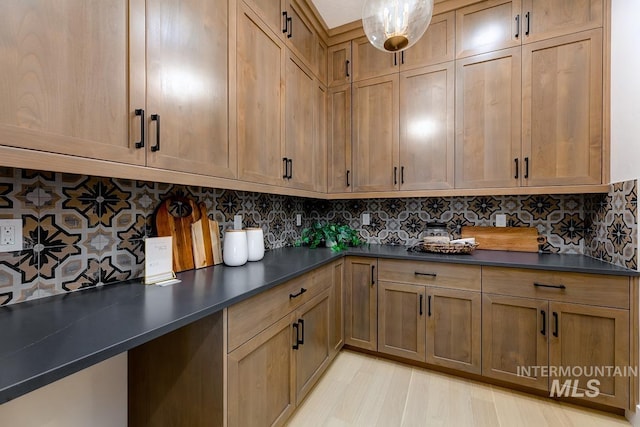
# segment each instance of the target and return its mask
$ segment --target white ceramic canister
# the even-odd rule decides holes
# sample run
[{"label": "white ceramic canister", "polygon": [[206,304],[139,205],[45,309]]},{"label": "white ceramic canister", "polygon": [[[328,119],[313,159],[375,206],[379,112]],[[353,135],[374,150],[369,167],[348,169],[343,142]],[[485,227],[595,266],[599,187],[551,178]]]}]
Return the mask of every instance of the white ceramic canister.
[{"label": "white ceramic canister", "polygon": [[264,244],[264,234],[262,228],[246,228],[248,248],[248,261],[257,261],[261,260],[264,256],[265,249]]},{"label": "white ceramic canister", "polygon": [[226,230],[224,234],[223,255],[224,264],[228,266],[239,266],[243,265],[247,262],[248,258],[247,233],[243,230]]}]

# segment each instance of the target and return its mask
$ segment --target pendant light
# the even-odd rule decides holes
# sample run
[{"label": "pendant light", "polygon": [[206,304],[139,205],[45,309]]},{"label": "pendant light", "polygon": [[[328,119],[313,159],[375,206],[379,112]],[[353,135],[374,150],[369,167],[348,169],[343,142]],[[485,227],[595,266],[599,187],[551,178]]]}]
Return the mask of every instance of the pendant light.
[{"label": "pendant light", "polygon": [[386,52],[396,52],[404,50],[416,43],[425,32],[431,20],[433,11],[433,0],[365,0],[362,15],[363,26],[366,36],[374,47]]}]

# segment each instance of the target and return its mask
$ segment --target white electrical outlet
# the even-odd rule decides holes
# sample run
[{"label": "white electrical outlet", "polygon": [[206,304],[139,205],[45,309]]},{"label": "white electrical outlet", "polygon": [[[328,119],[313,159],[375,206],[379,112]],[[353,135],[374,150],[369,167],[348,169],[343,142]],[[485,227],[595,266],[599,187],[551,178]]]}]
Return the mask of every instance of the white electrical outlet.
[{"label": "white electrical outlet", "polygon": [[234,218],[234,229],[237,230],[241,230],[243,226],[242,222],[243,218],[242,215],[235,215]]},{"label": "white electrical outlet", "polygon": [[368,213],[363,213],[362,216],[362,225],[365,226],[369,226],[370,224],[370,214]]},{"label": "white electrical outlet", "polygon": [[302,215],[300,214],[296,214],[296,226],[301,226],[302,224]]},{"label": "white electrical outlet", "polygon": [[22,250],[22,219],[11,219],[9,220],[0,220],[0,252],[6,252]]},{"label": "white electrical outlet", "polygon": [[497,214],[496,217],[496,227],[506,227],[507,225],[506,214]]}]

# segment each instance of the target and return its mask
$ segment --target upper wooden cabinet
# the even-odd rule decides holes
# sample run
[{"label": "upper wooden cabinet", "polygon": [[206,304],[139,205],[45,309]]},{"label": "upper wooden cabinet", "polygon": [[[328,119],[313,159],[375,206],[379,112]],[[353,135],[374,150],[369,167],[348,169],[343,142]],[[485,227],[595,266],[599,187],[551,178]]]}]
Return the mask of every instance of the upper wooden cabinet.
[{"label": "upper wooden cabinet", "polygon": [[352,61],[351,40],[340,44],[329,47],[328,52],[328,86],[332,87],[341,85],[351,83],[353,66]]},{"label": "upper wooden cabinet", "polygon": [[523,43],[528,43],[599,27],[603,26],[604,0],[522,0],[522,30],[524,34]]},{"label": "upper wooden cabinet", "polygon": [[523,151],[524,169],[522,177],[522,185],[533,186],[601,184],[602,153],[603,141],[602,111],[603,107],[602,30],[597,29],[529,44],[523,46],[523,92],[522,96],[523,118]]},{"label": "upper wooden cabinet", "polygon": [[285,95],[283,90],[285,71],[286,49],[283,42],[273,34],[257,15],[242,2],[238,2],[236,63],[237,71],[236,86],[237,120],[236,126],[238,157],[238,175],[240,179],[274,185],[284,185],[286,173],[283,162],[284,152],[284,117]]},{"label": "upper wooden cabinet", "polygon": [[352,51],[353,71],[352,81],[356,82],[367,79],[396,73],[397,74],[399,70],[398,65],[398,58],[396,54],[384,52],[374,47],[365,36],[352,41],[351,47]]},{"label": "upper wooden cabinet", "polygon": [[233,178],[236,174],[236,145],[231,143],[228,134],[228,45],[227,40],[229,12],[226,1],[212,2],[205,0],[190,0],[178,2],[163,0],[146,0],[147,111],[148,143],[151,147],[147,160],[149,166],[213,176]]},{"label": "upper wooden cabinet", "polygon": [[328,95],[328,131],[327,142],[328,162],[327,166],[328,186],[328,192],[332,193],[343,192],[350,192],[352,188],[352,160],[351,127],[352,120],[351,109],[351,85],[347,84],[339,87],[330,88]]},{"label": "upper wooden cabinet", "polygon": [[455,60],[455,11],[449,13],[434,15],[425,33],[418,41],[415,45],[402,52],[400,62],[400,70],[406,70]]},{"label": "upper wooden cabinet", "polygon": [[3,12],[0,16],[0,60],[1,77],[0,82],[0,144],[37,150],[141,165],[145,164],[145,148],[136,149],[136,143],[141,143],[141,116],[135,116],[135,110],[145,110],[145,2],[127,2],[112,0],[88,3],[80,0],[65,0],[53,3],[45,0],[28,2],[13,0],[3,3]]}]

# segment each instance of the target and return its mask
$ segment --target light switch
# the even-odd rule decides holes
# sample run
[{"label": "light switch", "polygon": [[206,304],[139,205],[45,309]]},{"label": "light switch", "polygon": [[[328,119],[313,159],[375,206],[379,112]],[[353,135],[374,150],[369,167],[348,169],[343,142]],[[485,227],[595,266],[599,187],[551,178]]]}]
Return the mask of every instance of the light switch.
[{"label": "light switch", "polygon": [[23,249],[22,244],[22,219],[10,219],[8,220],[0,220],[0,252],[4,252],[19,251]]},{"label": "light switch", "polygon": [[302,215],[300,214],[296,214],[296,226],[301,226],[302,224]]}]

